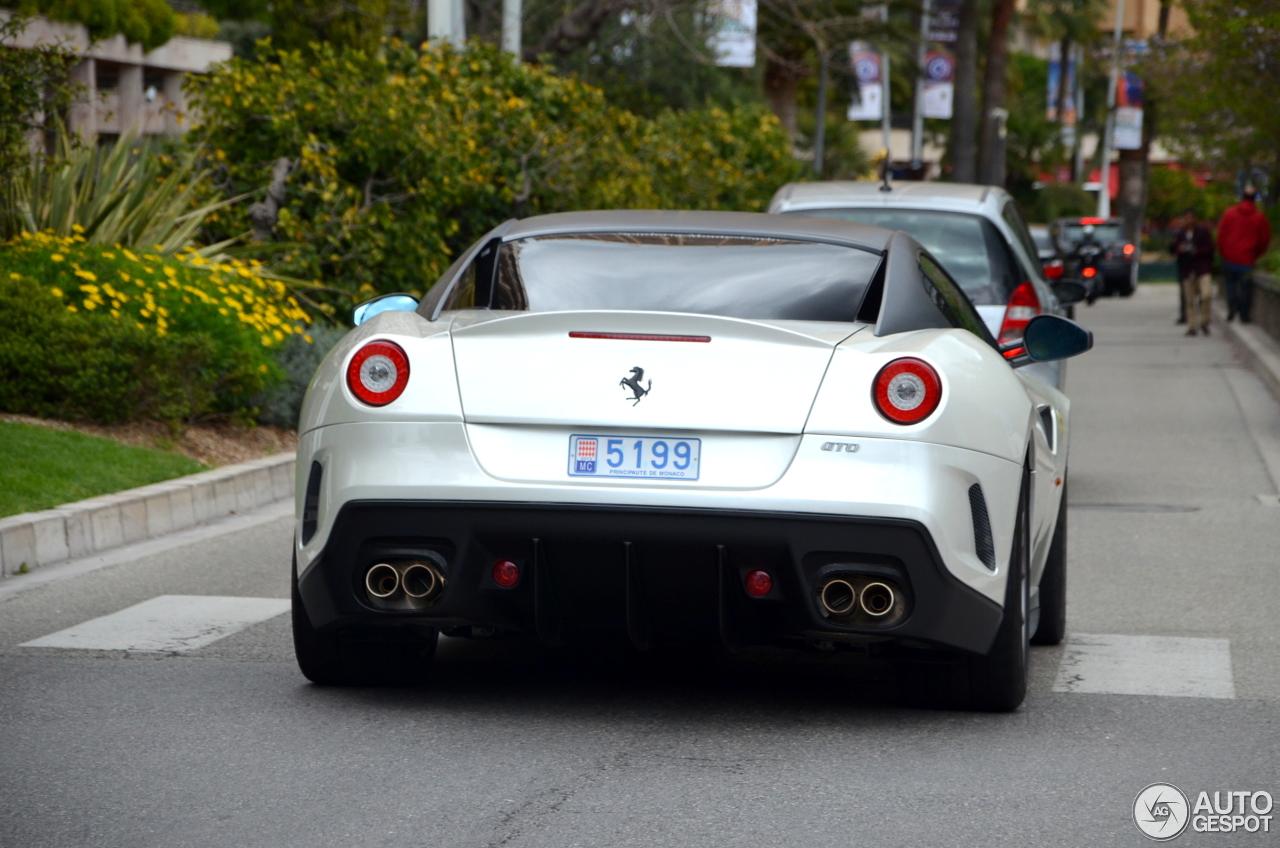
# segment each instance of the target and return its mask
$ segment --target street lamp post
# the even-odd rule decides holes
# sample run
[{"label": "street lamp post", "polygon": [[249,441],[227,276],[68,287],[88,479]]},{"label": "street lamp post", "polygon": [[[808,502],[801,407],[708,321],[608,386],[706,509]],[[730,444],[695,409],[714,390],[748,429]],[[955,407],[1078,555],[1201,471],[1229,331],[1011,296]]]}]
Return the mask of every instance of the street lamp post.
[{"label": "street lamp post", "polygon": [[1102,153],[1100,175],[1100,188],[1097,206],[1097,215],[1101,218],[1109,218],[1111,213],[1110,190],[1110,159],[1115,123],[1116,100],[1121,60],[1122,32],[1125,0],[1116,0],[1116,11],[1114,31],[1114,53],[1107,98],[1107,115],[1102,142]]}]

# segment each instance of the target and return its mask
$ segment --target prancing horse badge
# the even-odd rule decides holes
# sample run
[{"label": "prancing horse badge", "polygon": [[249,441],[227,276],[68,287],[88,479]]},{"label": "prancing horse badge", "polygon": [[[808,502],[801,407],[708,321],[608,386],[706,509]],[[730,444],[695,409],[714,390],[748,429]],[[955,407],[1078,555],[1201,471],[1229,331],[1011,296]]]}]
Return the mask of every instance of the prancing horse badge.
[{"label": "prancing horse badge", "polygon": [[634,398],[626,398],[632,400],[634,407],[651,390],[652,380],[648,381],[646,386],[640,385],[644,377],[644,369],[638,366],[631,368],[631,377],[622,379],[619,385],[625,388],[629,388],[634,394]]}]

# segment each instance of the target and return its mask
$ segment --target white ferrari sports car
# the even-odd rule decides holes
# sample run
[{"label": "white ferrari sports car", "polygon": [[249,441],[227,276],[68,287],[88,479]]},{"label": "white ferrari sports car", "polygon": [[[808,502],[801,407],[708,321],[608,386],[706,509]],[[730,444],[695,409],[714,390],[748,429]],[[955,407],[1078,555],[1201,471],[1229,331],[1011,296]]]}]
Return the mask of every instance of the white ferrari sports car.
[{"label": "white ferrari sports car", "polygon": [[1019,371],[1019,365],[1076,355],[1093,344],[1088,331],[1054,314],[1030,320],[1022,338],[999,346],[942,263],[904,233],[833,220],[760,214],[614,211],[549,215],[505,222],[467,250],[422,299],[390,294],[357,308],[355,329],[332,350],[310,385],[299,423],[293,622],[297,659],[306,677],[324,684],[414,683],[424,679],[439,632],[457,636],[527,634],[547,641],[627,639],[638,649],[674,642],[836,648],[946,664],[949,702],[985,709],[1014,709],[1025,695],[1029,642],[1061,640],[1065,621],[1065,503],[1070,403],[1062,393]]}]

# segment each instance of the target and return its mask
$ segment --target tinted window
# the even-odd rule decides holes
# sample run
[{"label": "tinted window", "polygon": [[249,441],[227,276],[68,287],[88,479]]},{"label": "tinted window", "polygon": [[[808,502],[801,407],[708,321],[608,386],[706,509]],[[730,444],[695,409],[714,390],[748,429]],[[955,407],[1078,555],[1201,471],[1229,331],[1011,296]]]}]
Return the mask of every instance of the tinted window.
[{"label": "tinted window", "polygon": [[876,253],[837,245],[772,239],[673,234],[585,234],[520,239],[501,245],[490,304],[475,304],[472,293],[483,289],[483,285],[460,285],[445,303],[445,310],[491,304],[492,308],[539,312],[592,309],[657,311],[710,314],[751,319],[784,319],[852,322],[882,258]]},{"label": "tinted window", "polygon": [[1005,304],[1018,281],[1014,281],[1003,238],[992,223],[978,215],[931,210],[918,210],[879,207],[875,208],[836,208],[800,210],[791,214],[840,219],[903,231],[912,236],[942,263],[972,302],[978,304]]},{"label": "tinted window", "polygon": [[[1099,243],[1104,244],[1125,241],[1121,225],[1117,224],[1105,224],[1093,225],[1093,231],[1094,237]],[[1064,223],[1062,227],[1064,241],[1073,244],[1079,243],[1084,237],[1084,225],[1077,223]]]},{"label": "tinted window", "polygon": [[960,288],[929,255],[922,253],[919,258],[920,265],[926,290],[949,322],[955,327],[968,330],[991,344],[994,342],[983,320]]}]

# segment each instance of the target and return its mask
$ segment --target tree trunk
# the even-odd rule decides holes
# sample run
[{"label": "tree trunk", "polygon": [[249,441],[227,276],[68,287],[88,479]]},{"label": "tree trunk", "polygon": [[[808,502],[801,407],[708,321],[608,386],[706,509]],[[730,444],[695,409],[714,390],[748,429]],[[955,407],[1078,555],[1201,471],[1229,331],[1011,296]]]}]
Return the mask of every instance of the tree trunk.
[{"label": "tree trunk", "polygon": [[1005,107],[1006,89],[1006,70],[1008,51],[1008,33],[1014,7],[1015,0],[994,0],[984,79],[978,164],[978,182],[1003,186],[1006,172],[1005,151],[1005,125],[1007,114]]},{"label": "tree trunk", "polygon": [[977,70],[977,0],[962,0],[959,12],[959,25],[955,50],[956,64],[951,135],[952,181],[972,184],[976,179],[976,156],[975,141],[977,102],[976,92]]},{"label": "tree trunk", "polygon": [[1066,121],[1066,105],[1069,99],[1069,75],[1071,39],[1069,35],[1063,37],[1060,43],[1059,82],[1056,98],[1056,110],[1060,136],[1065,135]]},{"label": "tree trunk", "polygon": [[799,74],[789,65],[770,59],[766,65],[764,77],[764,92],[770,108],[777,117],[791,139],[795,141],[797,130],[797,98]]}]

